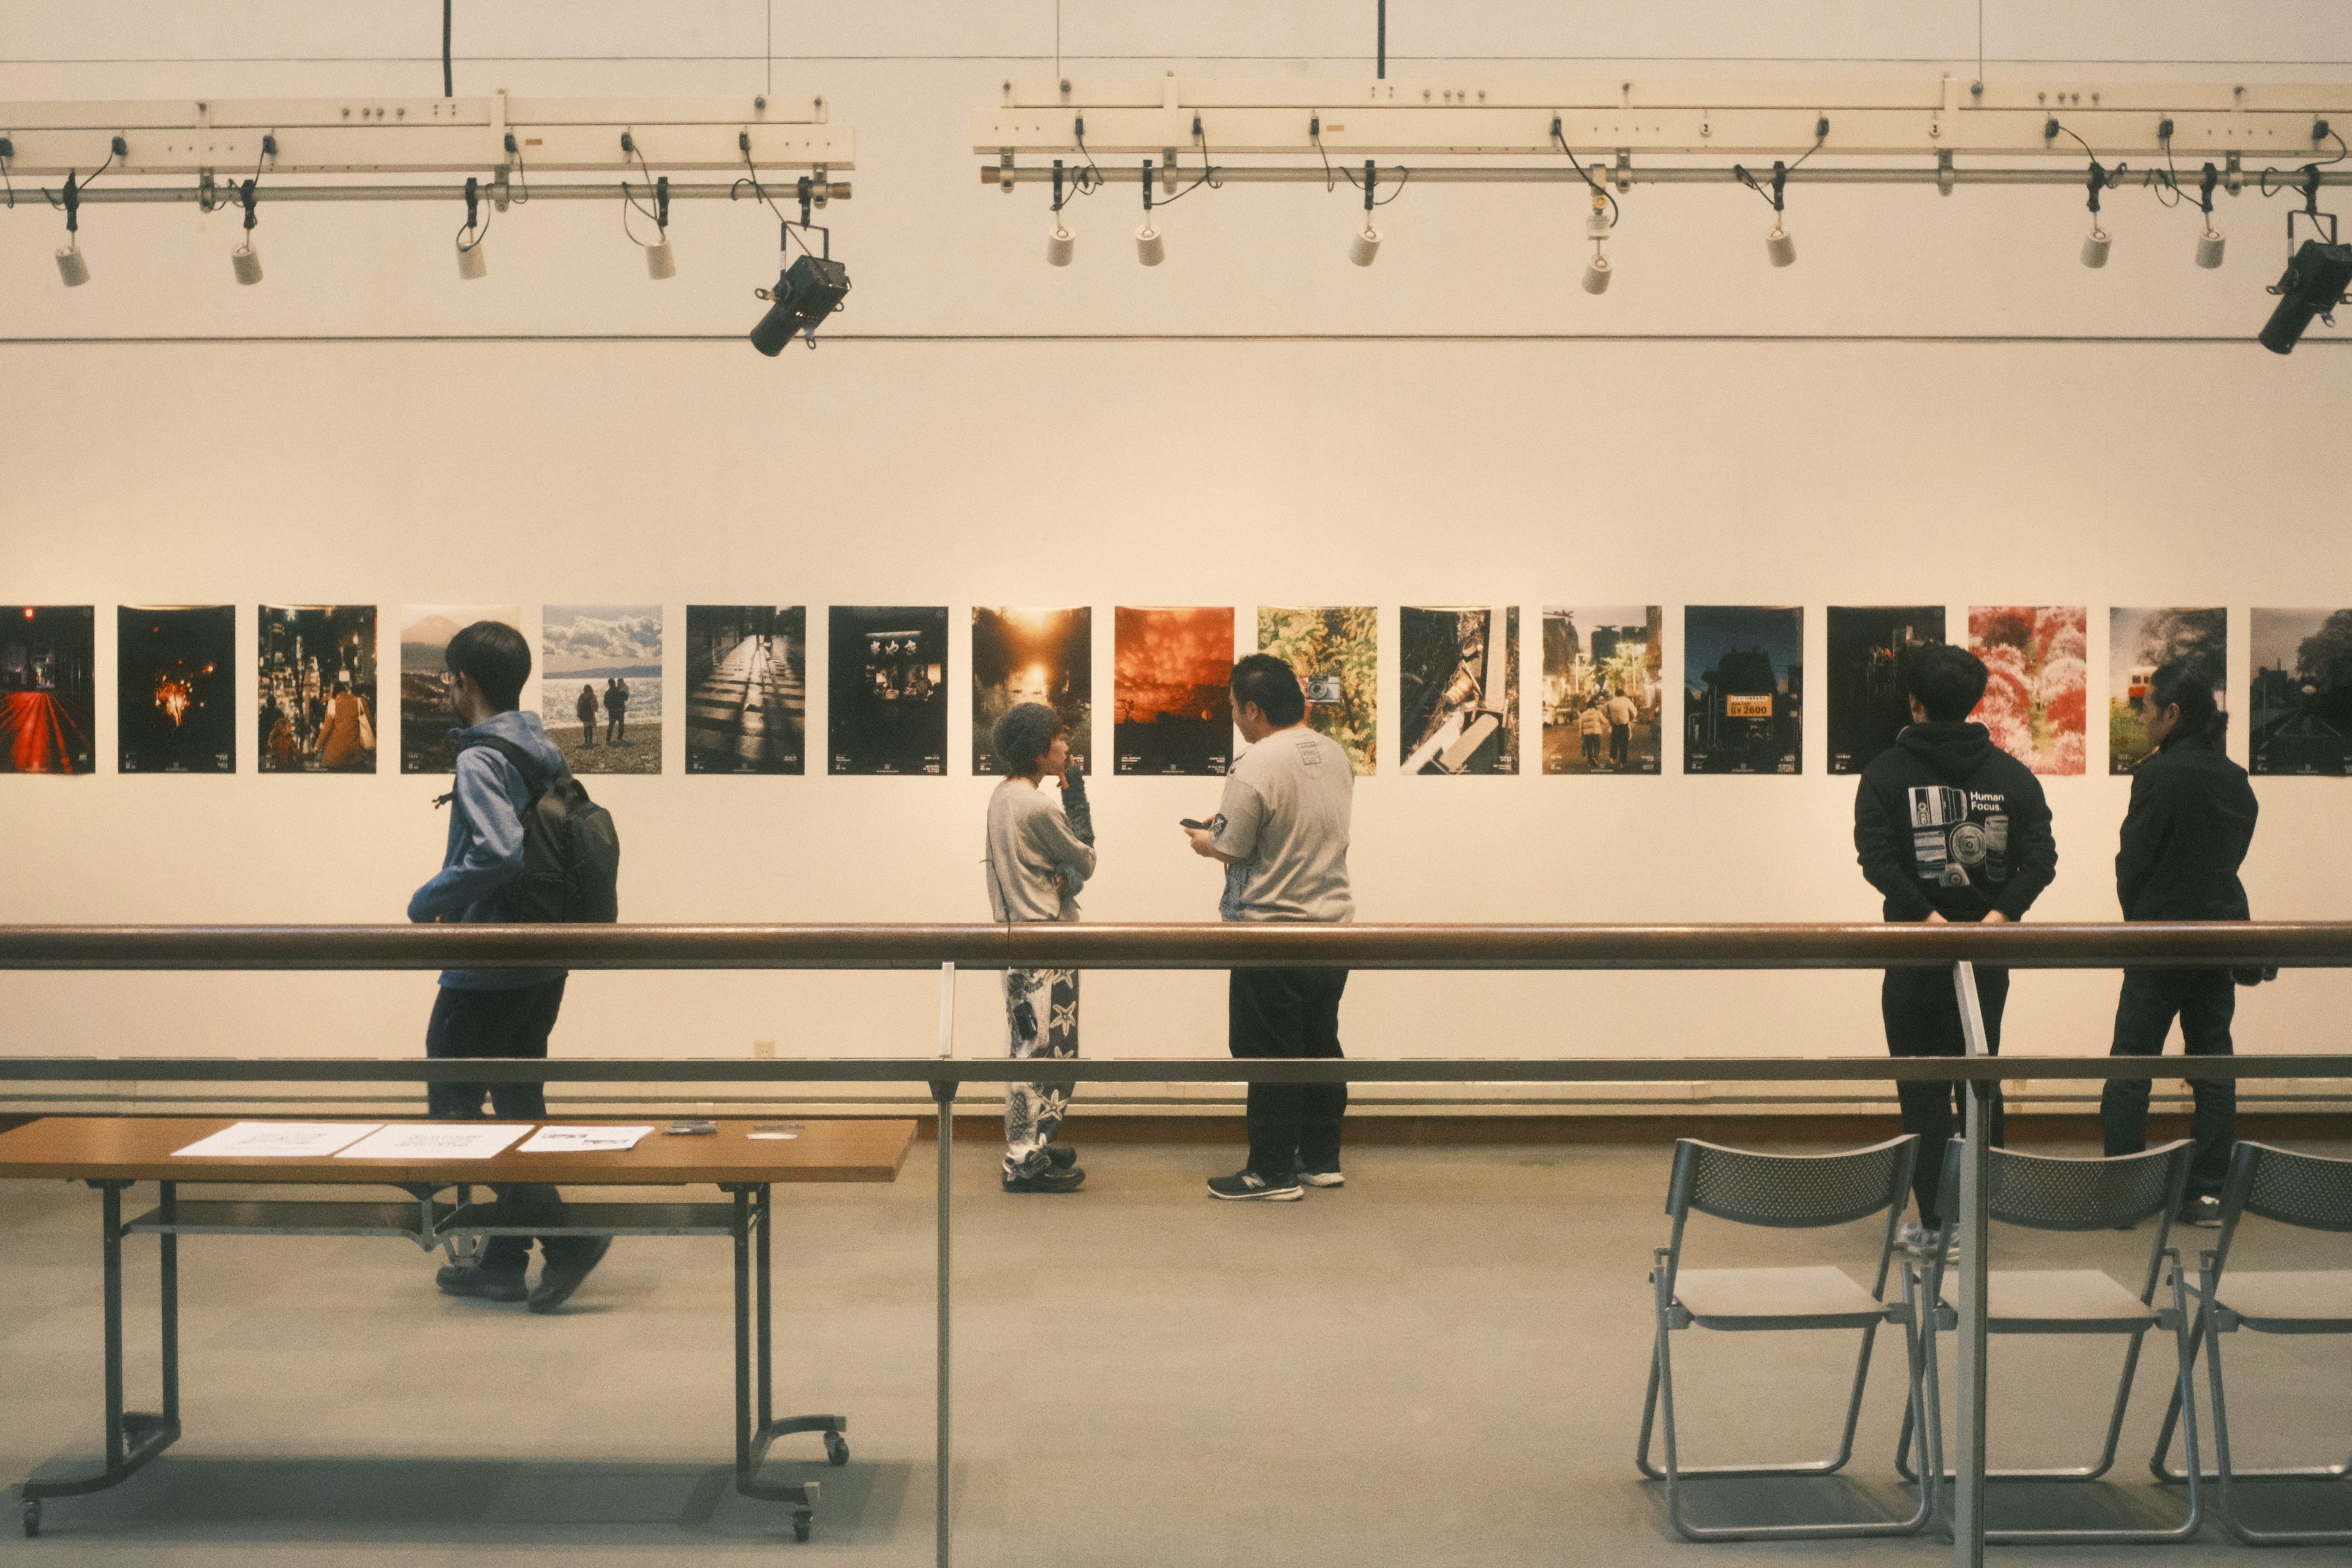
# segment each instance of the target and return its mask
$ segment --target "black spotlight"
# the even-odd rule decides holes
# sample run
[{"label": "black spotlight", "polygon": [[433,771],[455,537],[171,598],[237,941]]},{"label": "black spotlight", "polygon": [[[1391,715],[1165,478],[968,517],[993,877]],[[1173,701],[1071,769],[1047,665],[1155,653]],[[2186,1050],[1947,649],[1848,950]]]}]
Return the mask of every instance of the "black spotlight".
[{"label": "black spotlight", "polygon": [[840,304],[851,286],[845,266],[828,258],[803,255],[785,269],[772,290],[755,290],[756,296],[771,300],[769,310],[749,335],[751,342],[763,356],[775,357],[796,333],[812,333]]},{"label": "black spotlight", "polygon": [[2315,315],[2333,327],[2332,310],[2343,300],[2347,286],[2352,286],[2352,247],[2311,240],[2305,240],[2288,265],[2279,283],[2268,290],[2281,299],[2258,340],[2269,351],[2283,355],[2291,352]]}]

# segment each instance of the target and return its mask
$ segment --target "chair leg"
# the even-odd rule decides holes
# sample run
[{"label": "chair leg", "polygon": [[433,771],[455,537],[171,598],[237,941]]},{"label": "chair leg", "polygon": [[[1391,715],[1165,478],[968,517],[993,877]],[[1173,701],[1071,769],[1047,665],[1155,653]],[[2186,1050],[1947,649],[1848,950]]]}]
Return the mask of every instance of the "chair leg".
[{"label": "chair leg", "polygon": [[[2179,1485],[2187,1479],[2184,1473],[2171,1468],[2167,1460],[2181,1410],[2181,1394],[2177,1386],[2170,1395],[2166,1412],[2161,1423],[2157,1444],[2149,1462],[2150,1470],[2159,1481]],[[2189,1330],[2188,1352],[2193,1363],[2208,1331],[2207,1310],[2204,1298],[2200,1295],[2195,1320]]]},{"label": "chair leg", "polygon": [[1645,1478],[1655,1480],[1664,1479],[1664,1474],[1649,1461],[1654,1419],[1659,1399],[1661,1378],[1660,1367],[1661,1345],[1654,1345],[1654,1352],[1642,1413],[1636,1456],[1637,1468]]}]

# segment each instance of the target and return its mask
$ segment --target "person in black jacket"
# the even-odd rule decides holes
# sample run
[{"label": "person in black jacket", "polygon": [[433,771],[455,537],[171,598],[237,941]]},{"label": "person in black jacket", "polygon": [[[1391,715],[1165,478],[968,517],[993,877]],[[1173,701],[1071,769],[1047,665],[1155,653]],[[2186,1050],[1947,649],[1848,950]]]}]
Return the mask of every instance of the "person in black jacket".
[{"label": "person in black jacket", "polygon": [[[2125,921],[2248,921],[2251,909],[2238,873],[2253,836],[2258,806],[2246,773],[2221,752],[2227,719],[2215,705],[2210,672],[2193,662],[2158,668],[2138,704],[2147,734],[2158,747],[2136,770],[2116,859],[2117,891]],[[2176,1015],[2188,1055],[2231,1055],[2235,980],[2228,969],[2126,969],[2120,990],[2112,1055],[2159,1056]],[[2220,1224],[2220,1194],[2234,1135],[2235,1086],[2231,1079],[2192,1080],[2194,1154],[2182,1222],[2209,1226]],[[2100,1110],[2105,1149],[2109,1156],[2144,1151],[2150,1091],[2149,1080],[2108,1079]]]},{"label": "person in black jacket", "polygon": [[[1901,672],[1914,722],[1863,770],[1855,804],[1854,840],[1864,875],[1884,895],[1884,918],[1890,921],[2002,923],[2021,919],[2055,876],[2057,854],[2043,789],[2028,767],[1991,744],[1986,726],[1966,721],[1985,689],[1989,673],[1981,660],[1959,648],[1933,645],[1912,654]],[[1882,984],[1882,1013],[1890,1055],[1957,1056],[1966,1054],[1952,971],[1941,966],[1887,970]],[[1897,1082],[1904,1130],[1922,1138],[1913,1179],[1919,1219],[1903,1231],[1905,1245],[1922,1250],[1939,1227],[1937,1192],[1946,1142],[1953,1135],[1959,1084]],[[2006,969],[1978,967],[1975,973],[1988,1049],[1997,1054],[2010,976]],[[1990,1141],[1998,1146],[2004,1139],[2003,1110],[1997,1083],[1990,1097]]]}]

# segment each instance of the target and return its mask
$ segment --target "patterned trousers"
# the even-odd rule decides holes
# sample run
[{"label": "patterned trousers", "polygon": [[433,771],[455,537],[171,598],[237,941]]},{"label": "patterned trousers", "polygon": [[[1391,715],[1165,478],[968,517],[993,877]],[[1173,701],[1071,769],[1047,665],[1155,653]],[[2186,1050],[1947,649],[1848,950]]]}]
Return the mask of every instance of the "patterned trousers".
[{"label": "patterned trousers", "polygon": [[[1004,973],[1009,1055],[1015,1059],[1036,1058],[1075,1058],[1078,1053],[1078,976],[1076,971],[1013,969]],[[1035,1175],[1049,1164],[1046,1150],[1063,1121],[1074,1084],[1068,1079],[1008,1083],[1005,1116],[1006,1152],[1003,1170],[1007,1176]]]}]

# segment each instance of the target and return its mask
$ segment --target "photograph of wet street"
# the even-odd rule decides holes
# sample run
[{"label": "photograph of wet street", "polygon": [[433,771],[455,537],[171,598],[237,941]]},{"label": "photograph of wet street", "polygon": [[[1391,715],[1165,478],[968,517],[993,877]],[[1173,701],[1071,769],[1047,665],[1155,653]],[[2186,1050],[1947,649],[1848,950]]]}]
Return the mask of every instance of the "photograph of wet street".
[{"label": "photograph of wet street", "polygon": [[95,770],[94,606],[7,606],[0,625],[0,773],[88,775]]},{"label": "photograph of wet street", "polygon": [[687,713],[686,769],[688,773],[795,775],[804,773],[806,724],[805,606],[690,605],[687,606]]}]

